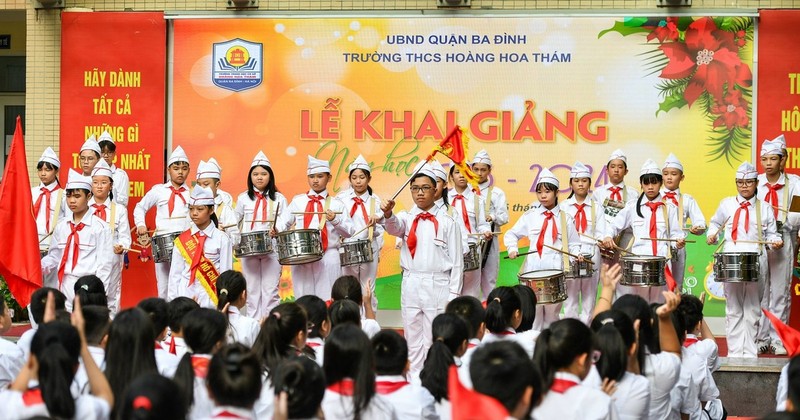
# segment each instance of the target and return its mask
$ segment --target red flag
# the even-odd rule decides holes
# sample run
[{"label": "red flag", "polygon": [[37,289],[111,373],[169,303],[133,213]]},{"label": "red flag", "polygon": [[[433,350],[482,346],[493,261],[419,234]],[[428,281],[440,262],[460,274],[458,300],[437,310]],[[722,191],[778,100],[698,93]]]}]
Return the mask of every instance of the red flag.
[{"label": "red flag", "polygon": [[458,378],[458,368],[454,365],[450,367],[448,382],[448,398],[451,404],[452,410],[452,420],[502,420],[508,418],[509,414],[506,408],[496,399],[492,397],[467,388],[463,386]]},{"label": "red flag", "polygon": [[671,271],[669,264],[668,263],[665,267],[665,278],[667,286],[669,291],[674,292],[677,287],[677,283]]},{"label": "red flag", "polygon": [[459,126],[455,126],[453,129],[427,157],[425,161],[431,161],[436,153],[440,153],[452,160],[461,173],[474,188],[478,188],[478,177],[466,163],[467,149],[467,139],[464,135],[463,131]]},{"label": "red flag", "polygon": [[37,229],[32,207],[32,198],[23,137],[21,119],[17,116],[16,127],[0,190],[0,231],[8,238],[14,238],[14,240],[0,241],[0,272],[12,294],[22,308],[28,306],[31,293],[42,286],[42,278]]},{"label": "red flag", "polygon": [[766,309],[762,308],[762,310],[769,319],[781,340],[789,356],[792,357],[800,353],[800,331],[797,330],[787,325]]}]

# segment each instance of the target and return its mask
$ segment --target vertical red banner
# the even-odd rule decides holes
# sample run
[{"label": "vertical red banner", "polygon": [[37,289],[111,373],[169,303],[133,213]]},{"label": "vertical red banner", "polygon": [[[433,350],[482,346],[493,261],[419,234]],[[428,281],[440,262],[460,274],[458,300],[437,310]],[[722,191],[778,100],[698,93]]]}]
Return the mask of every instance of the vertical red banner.
[{"label": "vertical red banner", "polygon": [[[764,139],[771,139],[781,134],[785,135],[788,153],[786,167],[788,173],[800,174],[800,50],[796,49],[797,29],[800,25],[800,10],[761,10],[758,31],[758,78],[757,127],[756,148],[757,154]],[[792,304],[790,323],[794,328],[800,328],[800,283],[795,275],[790,289]]]},{"label": "vertical red banner", "polygon": [[[116,12],[64,12],[62,18],[60,143],[61,179],[66,180],[68,168],[79,168],[78,153],[83,142],[92,134],[99,136],[105,130],[109,131],[117,144],[116,166],[128,172],[130,180],[128,211],[133,226],[132,215],[134,207],[152,186],[165,180],[164,158],[165,142],[166,24],[162,13]],[[122,307],[134,306],[141,298],[156,295],[153,261],[142,263],[130,252],[130,267],[123,270]]]}]

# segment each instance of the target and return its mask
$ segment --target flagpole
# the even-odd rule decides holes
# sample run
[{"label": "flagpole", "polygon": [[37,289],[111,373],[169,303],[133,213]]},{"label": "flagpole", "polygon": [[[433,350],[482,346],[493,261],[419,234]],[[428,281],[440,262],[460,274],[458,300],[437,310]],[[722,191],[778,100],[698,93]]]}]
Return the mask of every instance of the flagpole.
[{"label": "flagpole", "polygon": [[419,172],[424,166],[426,164],[430,161],[435,152],[434,152],[425,160],[423,164],[419,165],[411,176],[406,180],[392,197],[390,200],[393,201],[396,199],[403,190]]}]

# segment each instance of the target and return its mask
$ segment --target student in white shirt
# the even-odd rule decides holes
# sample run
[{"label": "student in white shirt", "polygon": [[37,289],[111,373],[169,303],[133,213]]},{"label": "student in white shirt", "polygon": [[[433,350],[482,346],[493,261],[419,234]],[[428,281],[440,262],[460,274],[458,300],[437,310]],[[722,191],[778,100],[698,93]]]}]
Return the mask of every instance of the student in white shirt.
[{"label": "student in white shirt", "polygon": [[182,325],[186,315],[195,309],[200,307],[196,301],[186,297],[179,297],[168,302],[168,325],[170,333],[169,339],[164,341],[164,345],[168,352],[174,355],[179,359],[188,351],[188,349],[183,337]]},{"label": "student in white shirt", "polygon": [[304,352],[307,356],[315,360],[321,367],[323,364],[324,349],[325,339],[331,331],[331,323],[328,314],[328,309],[325,302],[317,296],[311,295],[306,295],[294,301],[305,310],[308,320],[308,325],[306,345]]},{"label": "student in white shirt", "polygon": [[104,285],[112,317],[118,312],[121,291],[122,273],[124,262],[124,254],[131,245],[131,232],[127,210],[125,205],[120,204],[114,200],[112,190],[114,182],[111,169],[104,159],[96,165],[92,172],[92,198],[90,202],[90,207],[95,216],[107,223],[113,236],[113,262],[111,274]]},{"label": "student in white shirt", "polygon": [[217,351],[210,361],[206,383],[208,388],[208,395],[214,403],[211,419],[235,419],[256,420],[253,407],[261,392],[261,368],[257,356],[251,352],[249,348],[239,343],[225,345]]},{"label": "student in white shirt", "polygon": [[522,317],[519,326],[515,328],[516,334],[512,336],[523,348],[531,357],[533,357],[535,342],[539,335],[540,331],[533,328],[536,320],[536,313],[537,299],[533,290],[526,284],[520,284],[512,286],[520,299]]},{"label": "student in white shirt", "polygon": [[[4,338],[0,338],[0,389],[6,388],[16,377],[22,368],[26,361],[25,355],[22,349],[13,342]],[[5,300],[0,299],[0,335],[4,334],[12,327],[12,322],[10,312]]]},{"label": "student in white shirt", "polygon": [[127,207],[129,199],[129,192],[130,184],[128,175],[124,170],[116,166],[114,162],[116,157],[116,145],[113,138],[108,131],[104,131],[97,140],[101,151],[101,156],[111,169],[114,182],[114,189],[113,200],[123,206]]},{"label": "student in white shirt", "polygon": [[[251,163],[247,178],[247,191],[243,192],[238,196],[235,209],[237,217],[241,224],[241,233],[245,234],[272,230],[278,220],[278,213],[286,214],[287,202],[286,198],[277,190],[275,176],[269,160],[260,150]],[[266,316],[270,310],[280,303],[279,291],[279,282],[281,274],[281,266],[278,260],[275,241],[271,239],[273,252],[255,256],[244,256],[239,258],[243,273],[248,282],[247,314],[256,319],[260,319]]]},{"label": "student in white shirt", "polygon": [[240,240],[239,219],[232,206],[230,195],[223,197],[219,188],[221,176],[221,171],[218,165],[211,162],[212,158],[207,162],[201,160],[197,167],[196,186],[210,189],[214,198],[214,214],[216,215],[218,223],[218,228],[230,238],[232,247],[238,245]]},{"label": "student in white shirt", "polygon": [[[694,235],[702,235],[706,229],[706,220],[697,202],[694,197],[681,191],[679,186],[685,177],[683,165],[674,154],[670,153],[665,162],[662,170],[663,180],[663,186],[661,190],[661,195],[664,202],[675,207],[678,212],[678,220],[682,228],[691,220],[691,225],[688,231]],[[677,284],[676,291],[681,291],[685,274],[686,258],[686,252],[685,248],[676,249],[671,262],[673,276]]]},{"label": "student in white shirt", "polygon": [[[492,162],[490,157],[484,149],[476,153],[472,162],[472,169],[478,177],[480,195],[484,200],[484,207],[485,219],[489,223],[491,232],[498,231],[509,222],[508,206],[506,196],[503,190],[497,187],[496,183],[489,180],[492,170]],[[483,296],[487,296],[495,288],[499,271],[499,238],[493,237],[489,241],[486,250],[482,253],[481,280],[481,291]]]},{"label": "student in white shirt", "polygon": [[[40,253],[42,257],[46,256],[50,243],[47,238],[53,231],[59,220],[64,217],[65,203],[64,191],[58,178],[60,166],[60,161],[52,148],[48,147],[43,153],[37,164],[38,175],[40,182],[39,186],[31,189],[33,205],[33,212],[37,227]],[[48,287],[58,288],[58,280],[55,273],[44,276],[43,286]]]},{"label": "student in white shirt", "polygon": [[188,418],[195,420],[209,418],[214,406],[206,383],[211,358],[224,343],[228,325],[224,315],[217,310],[205,308],[198,308],[187,314],[183,322],[183,333],[186,342],[191,351],[184,354],[179,363],[175,375],[175,381],[181,389],[181,394],[177,397],[183,400],[187,407],[191,407]]},{"label": "student in white shirt", "polygon": [[185,419],[187,414],[187,408],[181,399],[175,396],[180,394],[180,390],[174,381],[156,373],[150,373],[139,376],[131,382],[122,400],[117,402],[120,420],[150,420],[173,419]]},{"label": "student in white shirt", "polygon": [[470,366],[470,374],[475,391],[493,398],[500,402],[508,411],[510,417],[516,419],[530,419],[533,408],[539,403],[542,393],[542,379],[538,370],[522,348],[518,344],[507,341],[498,341],[481,346],[475,352],[473,360]]},{"label": "student in white shirt", "polygon": [[376,386],[376,393],[383,396],[395,409],[399,420],[408,420],[426,418],[438,418],[435,413],[434,400],[427,391],[423,391],[420,386],[409,383],[406,377],[409,365],[407,343],[401,335],[394,331],[387,330],[379,332],[371,339],[375,360]]},{"label": "student in white shirt", "polygon": [[640,368],[636,357],[637,349],[636,337],[638,326],[625,314],[619,311],[609,310],[600,313],[592,319],[591,328],[595,334],[595,342],[601,354],[584,383],[599,389],[606,389],[610,388],[615,392],[611,395],[621,420],[634,420],[647,418],[649,414],[650,392],[650,382],[640,374]]},{"label": "student in white shirt", "polygon": [[[148,234],[145,218],[146,214],[151,208],[156,207],[155,228],[152,236],[159,236],[169,234],[175,235],[186,230],[190,224],[188,216],[188,205],[190,198],[190,188],[186,183],[190,169],[189,159],[181,147],[177,146],[170,155],[167,162],[168,183],[154,185],[137,204],[133,212],[133,219],[139,236],[143,236]],[[168,297],[168,290],[171,266],[169,262],[155,263],[155,271],[157,283],[158,297],[170,300],[175,297]]]},{"label": "student in white shirt", "polygon": [[86,275],[79,278],[74,287],[74,292],[76,300],[80,300],[83,306],[96,305],[108,307],[108,300],[103,283],[96,275]]},{"label": "student in white shirt", "polygon": [[25,360],[29,357],[31,342],[38,328],[44,321],[45,307],[48,296],[52,291],[52,298],[56,311],[65,310],[65,296],[58,289],[47,287],[43,287],[33,292],[31,296],[28,308],[31,321],[31,328],[23,333],[15,344],[23,351]]},{"label": "student in white shirt", "polygon": [[697,297],[688,293],[682,295],[678,310],[683,315],[686,326],[686,336],[683,345],[685,350],[698,355],[707,362],[707,367],[710,372],[717,371],[720,367],[721,363],[717,344],[714,335],[705,321],[703,314],[704,303]]},{"label": "student in white shirt", "polygon": [[217,303],[216,282],[221,273],[231,269],[233,261],[231,239],[217,228],[218,221],[214,212],[214,201],[213,194],[209,189],[197,186],[192,191],[189,206],[189,212],[192,222],[191,227],[175,239],[171,263],[168,296],[173,299],[179,296],[189,297],[196,300],[201,307],[215,308]]},{"label": "student in white shirt", "polygon": [[[85,305],[81,302],[83,314],[85,334],[89,351],[94,359],[96,365],[103,371],[105,367],[105,346],[108,334],[108,330],[111,322],[109,308],[96,305]],[[85,394],[89,393],[88,383],[88,378],[84,363],[82,360],[72,383],[73,395]]]},{"label": "student in white shirt", "polygon": [[[707,366],[706,360],[687,350],[684,346],[682,351],[680,380],[671,393],[671,405],[673,415],[686,414],[692,419],[700,419],[712,414],[704,411],[704,407],[708,401],[716,401],[719,396],[719,390]],[[683,315],[680,311],[676,311],[671,314],[672,321],[678,336],[679,342],[685,342],[686,325]],[[719,419],[723,413],[720,406],[716,416],[710,418]],[[682,386],[688,382],[688,386]]]},{"label": "student in white shirt", "polygon": [[757,357],[759,351],[756,342],[761,314],[763,288],[769,275],[769,267],[767,253],[763,244],[753,243],[757,241],[768,242],[770,249],[780,249],[784,244],[781,236],[777,233],[775,220],[771,206],[756,197],[757,185],[757,175],[756,168],[748,162],[744,162],[737,169],[735,182],[738,193],[736,196],[724,198],[710,221],[707,239],[709,245],[716,244],[721,230],[724,226],[724,241],[721,252],[754,252],[759,254],[758,258],[759,264],[758,281],[742,282],[723,282],[726,299],[726,336],[729,350],[728,357]]},{"label": "student in white shirt", "polygon": [[81,175],[71,169],[66,187],[67,204],[71,212],[71,217],[62,219],[56,227],[53,234],[48,255],[42,259],[42,273],[58,272],[60,290],[66,297],[66,309],[71,311],[74,294],[74,285],[77,279],[85,275],[93,274],[100,278],[105,284],[109,284],[114,260],[114,251],[112,234],[107,224],[95,216],[89,207],[89,201],[92,197],[92,179]]},{"label": "student in white shirt", "polygon": [[[333,302],[340,300],[351,300],[359,306],[361,314],[360,319],[360,325],[370,339],[382,329],[376,319],[375,314],[370,303],[371,299],[362,297],[362,284],[357,278],[351,275],[343,275],[334,282],[331,292],[331,298]],[[369,294],[371,289],[369,286],[364,287],[363,292]]]},{"label": "student in white shirt", "polygon": [[444,313],[437,316],[432,323],[432,332],[433,342],[427,354],[423,368],[420,374],[421,385],[425,391],[425,401],[429,402],[433,399],[436,412],[440,417],[449,418],[452,410],[448,392],[448,375],[451,366],[459,366],[460,358],[465,353],[468,346],[469,328],[464,320],[457,315]]},{"label": "student in white shirt", "polygon": [[260,326],[259,321],[255,319],[242,314],[241,311],[245,306],[247,299],[247,286],[246,281],[242,273],[233,270],[229,270],[222,273],[217,281],[217,296],[218,298],[217,309],[226,314],[229,324],[227,339],[228,343],[233,343],[238,342],[248,347],[252,347],[260,330]]},{"label": "student in white shirt", "polygon": [[[606,231],[608,225],[612,224],[619,213],[627,204],[635,202],[638,196],[638,190],[624,184],[624,177],[628,174],[627,157],[622,149],[616,149],[610,155],[606,165],[606,170],[609,182],[593,190],[592,199],[599,207],[600,216],[597,220],[598,239],[603,239],[599,234]],[[626,230],[614,238],[614,243],[624,249],[629,249],[634,238],[630,230]],[[617,261],[620,256],[618,251],[612,261]]]},{"label": "student in white shirt", "polygon": [[516,292],[514,287],[502,286],[493,290],[487,298],[485,317],[485,321],[486,333],[483,338],[482,343],[486,343],[501,340],[507,340],[514,341],[521,345],[532,357],[535,345],[532,335],[526,334],[517,334],[517,330],[521,325],[523,316],[520,295]]},{"label": "student in white shirt", "polygon": [[167,328],[169,321],[169,304],[163,299],[155,297],[144,299],[137,304],[137,307],[145,312],[150,318],[154,333],[155,341],[154,351],[158,372],[167,377],[173,378],[179,359],[175,354],[169,352],[168,344],[164,342],[167,332]]},{"label": "student in white shirt", "polygon": [[[276,419],[279,414],[285,414],[284,418],[293,419],[301,419],[324,418],[321,405],[326,391],[326,383],[322,368],[311,360],[305,357],[295,357],[286,359],[277,366],[274,376],[275,391],[267,397],[274,398],[276,409]],[[281,407],[280,400],[284,402],[285,406]]]},{"label": "student in white shirt", "polygon": [[331,328],[345,324],[353,324],[364,330],[362,324],[362,319],[360,313],[360,309],[358,305],[348,299],[340,299],[342,300],[333,301],[328,309],[328,315],[331,322]]},{"label": "student in white shirt", "polygon": [[333,329],[326,342],[323,368],[327,385],[321,408],[326,418],[334,419],[347,418],[358,418],[366,420],[377,419],[396,419],[397,415],[391,404],[381,394],[376,394],[375,387],[374,359],[371,344],[365,333],[354,325],[344,324]]},{"label": "student in white shirt", "polygon": [[79,161],[83,176],[89,177],[94,167],[99,161],[101,157],[101,150],[96,137],[93,133],[84,143],[81,147],[79,153]]},{"label": "student in white shirt", "polygon": [[572,317],[552,323],[549,328],[542,331],[537,340],[534,357],[534,362],[543,374],[545,394],[541,404],[534,409],[532,417],[537,420],[554,419],[618,419],[616,408],[610,396],[600,390],[580,383],[587,377],[597,356],[594,348],[592,331],[584,324]]},{"label": "student in white shirt", "polygon": [[471,361],[471,357],[479,346],[485,334],[485,309],[481,303],[477,298],[470,296],[461,296],[448,303],[445,313],[455,314],[463,319],[467,324],[469,332],[469,338],[467,348],[465,352],[461,357],[461,365],[458,370],[460,380],[466,387],[471,388],[472,384],[469,373],[469,366]]}]

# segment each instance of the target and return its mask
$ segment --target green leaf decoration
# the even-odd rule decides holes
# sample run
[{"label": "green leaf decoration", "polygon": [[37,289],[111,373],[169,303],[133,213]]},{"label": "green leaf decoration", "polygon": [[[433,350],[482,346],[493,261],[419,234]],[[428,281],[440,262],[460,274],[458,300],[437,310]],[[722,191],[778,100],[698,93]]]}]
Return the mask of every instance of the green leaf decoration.
[{"label": "green leaf decoration", "polygon": [[626,26],[635,27],[640,27],[646,23],[648,22],[648,18],[644,17],[626,17],[623,21]]},{"label": "green leaf decoration", "polygon": [[623,36],[627,36],[633,34],[650,32],[650,29],[642,27],[635,27],[629,26],[624,22],[617,21],[612,28],[607,29],[602,31],[598,34],[598,39],[610,32],[617,32]]},{"label": "green leaf decoration", "polygon": [[665,97],[663,101],[659,104],[659,108],[656,112],[656,118],[660,112],[667,112],[673,109],[678,109],[683,107],[687,105],[687,101],[683,97],[683,93],[672,92],[673,93]]},{"label": "green leaf decoration", "polygon": [[[731,131],[725,127],[711,128],[707,144],[712,148],[707,154],[712,160],[725,159],[728,164],[733,168],[739,165],[743,159],[748,157],[751,147],[752,123],[752,108],[748,108],[747,114],[749,121],[748,127],[734,127]],[[710,127],[713,127],[713,123],[718,117],[710,112],[713,106],[713,99],[709,93],[703,93],[697,101],[708,122]],[[743,97],[748,103],[752,103],[752,92],[751,88],[736,86],[735,88],[741,91]]]}]

